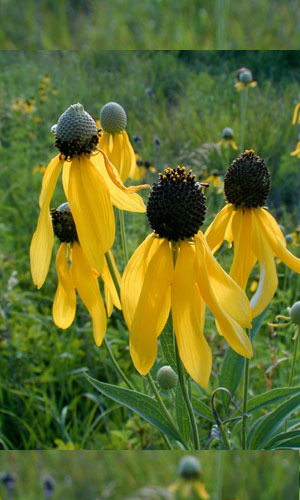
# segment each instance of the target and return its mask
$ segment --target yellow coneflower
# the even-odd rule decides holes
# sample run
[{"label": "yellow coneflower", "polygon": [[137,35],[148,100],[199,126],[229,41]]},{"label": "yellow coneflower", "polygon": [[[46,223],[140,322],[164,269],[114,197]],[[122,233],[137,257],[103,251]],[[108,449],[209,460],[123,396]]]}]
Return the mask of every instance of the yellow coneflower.
[{"label": "yellow coneflower", "polygon": [[135,153],[131,144],[127,133],[125,129],[127,122],[127,118],[124,108],[117,103],[113,102],[109,102],[103,106],[100,112],[100,126],[103,130],[103,134],[99,141],[99,145],[107,155],[112,164],[115,166],[119,173],[122,181],[125,182],[128,177],[134,179],[138,174],[138,166],[137,166]]},{"label": "yellow coneflower", "polygon": [[39,164],[39,165],[33,168],[32,173],[44,173],[46,170],[46,166],[45,166],[41,164]]},{"label": "yellow coneflower", "polygon": [[245,87],[252,87],[252,88],[257,86],[257,82],[253,80],[252,72],[249,69],[245,68],[240,68],[237,72],[236,77],[237,75],[237,81],[234,85],[235,87],[238,91],[242,91]]},{"label": "yellow coneflower", "polygon": [[[300,158],[300,137],[298,137],[298,140],[295,150],[290,153],[291,156],[297,156],[295,157]],[[300,107],[300,102],[299,105]]]},{"label": "yellow coneflower", "polygon": [[[55,235],[60,239],[60,245],[56,259],[56,265],[58,277],[58,285],[53,304],[53,318],[56,325],[63,329],[68,328],[72,323],[74,319],[76,310],[76,290],[87,308],[92,318],[95,343],[100,346],[106,331],[107,317],[111,315],[113,304],[120,310],[121,306],[116,289],[110,274],[106,260],[101,276],[104,282],[105,295],[106,299],[107,315],[106,314],[97,279],[99,275],[91,266],[86,257],[79,243],[76,229],[69,205],[68,203],[64,203],[56,209],[52,209],[51,214],[52,222]],[[116,277],[120,283],[120,275],[117,269],[111,251],[110,256],[112,261]],[[71,264],[69,268],[68,254]]]},{"label": "yellow coneflower", "polygon": [[147,218],[153,233],[149,235],[133,254],[124,272],[121,285],[121,300],[123,313],[130,332],[130,353],[136,369],[143,375],[147,374],[155,361],[157,350],[157,339],[164,327],[171,309],[175,334],[178,346],[179,355],[187,371],[196,382],[203,386],[208,384],[212,362],[211,351],[203,333],[206,303],[216,318],[217,328],[234,350],[245,357],[252,357],[252,349],[250,341],[242,327],[251,327],[251,312],[247,297],[238,285],[231,279],[214,258],[200,229],[205,217],[206,206],[201,184],[195,181],[195,175],[178,166],[177,169],[167,168],[159,177],[159,181],[153,184],[147,205]]},{"label": "yellow coneflower", "polygon": [[208,500],[211,496],[207,493],[205,484],[201,480],[202,470],[201,465],[197,458],[193,456],[185,455],[181,460],[179,464],[179,479],[169,487],[170,492],[178,493],[184,498],[190,497],[196,494],[199,500]]},{"label": "yellow coneflower", "polygon": [[234,140],[234,134],[233,130],[229,127],[225,127],[222,132],[222,139],[217,144],[222,147],[228,148],[230,146],[232,149],[237,150],[238,148],[235,141]]},{"label": "yellow coneflower", "polygon": [[246,150],[243,154],[232,162],[227,171],[224,178],[224,187],[225,197],[228,203],[219,213],[207,230],[205,235],[210,248],[214,254],[225,239],[230,243],[234,242],[234,257],[229,275],[245,290],[251,270],[258,260],[260,267],[260,278],[256,292],[250,301],[253,317],[257,316],[265,309],[272,299],[276,291],[278,282],[274,257],[278,256],[284,263],[300,274],[300,261],[287,250],[284,236],[275,219],[264,206],[270,191],[270,173],[263,159],[254,154],[254,150]]},{"label": "yellow coneflower", "polygon": [[39,202],[40,208],[40,214],[36,230],[33,236],[30,249],[31,270],[34,283],[40,288],[45,280],[49,267],[53,243],[53,233],[49,210],[49,205],[60,173],[63,168],[63,187],[74,219],[81,248],[91,265],[99,273],[103,272],[104,260],[104,255],[112,246],[115,234],[115,224],[112,204],[122,209],[131,211],[144,212],[146,208],[141,198],[135,191],[148,186],[138,186],[126,188],[118,177],[117,173],[108,160],[105,153],[98,148],[97,128],[93,119],[83,108],[82,104],[76,104],[69,107],[61,116],[52,130],[56,138],[55,144],[61,152],[49,164],[44,174]]},{"label": "yellow coneflower", "polygon": [[202,182],[206,183],[210,184],[209,185],[218,189],[222,187],[222,180],[219,171],[216,169],[211,172],[211,174]]},{"label": "yellow coneflower", "polygon": [[32,114],[36,110],[35,103],[35,98],[31,98],[26,100],[20,99],[18,99],[11,104],[11,110],[19,112],[25,114]]}]

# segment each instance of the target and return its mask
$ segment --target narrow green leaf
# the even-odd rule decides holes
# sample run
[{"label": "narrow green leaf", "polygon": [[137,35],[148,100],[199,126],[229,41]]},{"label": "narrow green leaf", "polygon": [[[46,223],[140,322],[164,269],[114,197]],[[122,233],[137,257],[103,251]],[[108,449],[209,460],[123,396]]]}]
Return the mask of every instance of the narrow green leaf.
[{"label": "narrow green leaf", "polygon": [[253,412],[261,408],[271,404],[282,399],[288,398],[295,394],[300,394],[300,386],[296,387],[287,387],[275,389],[266,392],[254,397],[248,401],[248,413]]},{"label": "narrow green leaf", "polygon": [[255,430],[253,433],[249,433],[249,438],[250,449],[263,449],[265,445],[275,433],[278,428],[282,425],[289,415],[300,407],[300,394],[298,394],[279,406],[273,411],[262,417],[255,422]]},{"label": "narrow green leaf", "polygon": [[295,446],[297,442],[298,444],[298,448],[300,448],[300,430],[295,431],[285,432],[275,436],[266,444],[265,449],[276,449],[282,445],[291,445]]},{"label": "narrow green leaf", "polygon": [[180,386],[180,384],[177,384],[176,389],[175,404],[176,408],[176,412],[177,422],[180,430],[185,440],[187,441],[189,440],[191,427],[190,426],[190,420],[188,412],[183,398],[182,393]]},{"label": "narrow green leaf", "polygon": [[125,388],[101,382],[85,374],[88,381],[101,393],[120,404],[125,406],[135,412],[158,429],[173,439],[180,441],[180,437],[174,428],[162,412],[157,402],[150,397],[142,393]]},{"label": "narrow green leaf", "polygon": [[[233,397],[234,396],[242,378],[244,369],[245,362],[245,358],[241,356],[234,351],[229,347],[228,348],[222,364],[219,380],[220,387],[224,387],[228,389]],[[267,313],[269,307],[267,307],[260,315],[253,319],[252,326],[250,333],[250,337],[252,342],[253,342],[262,324]],[[220,396],[222,399],[225,412],[228,410],[229,404],[229,397],[225,394],[221,394]]]},{"label": "narrow green leaf", "polygon": [[172,318],[170,313],[168,320],[162,333],[159,338],[163,353],[166,360],[169,365],[177,372],[177,368],[175,354],[174,346],[173,329]]},{"label": "narrow green leaf", "polygon": [[212,412],[211,408],[201,401],[193,397],[192,400],[192,405],[195,412],[203,417],[213,423],[216,423]]}]

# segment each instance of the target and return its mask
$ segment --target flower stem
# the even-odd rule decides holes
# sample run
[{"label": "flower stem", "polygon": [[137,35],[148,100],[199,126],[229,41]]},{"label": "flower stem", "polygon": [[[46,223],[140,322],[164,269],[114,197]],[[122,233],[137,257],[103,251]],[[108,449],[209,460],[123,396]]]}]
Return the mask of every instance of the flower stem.
[{"label": "flower stem", "polygon": [[115,272],[109,252],[106,252],[105,255],[106,261],[112,278],[118,295],[120,299],[120,286]]},{"label": "flower stem", "polygon": [[216,10],[217,10],[216,14],[217,34],[217,42],[216,40],[217,49],[224,49],[224,0],[217,0]]},{"label": "flower stem", "polygon": [[128,254],[126,238],[125,227],[124,218],[124,214],[122,210],[119,210],[119,218],[121,234],[121,237],[123,252],[125,264],[125,267],[128,261]]},{"label": "flower stem", "polygon": [[240,114],[241,112],[240,121],[240,145],[241,153],[245,152],[244,151],[245,145],[245,138],[246,118],[247,109],[248,93],[248,87],[247,84],[243,90],[241,90],[241,105]]},{"label": "flower stem", "polygon": [[196,421],[195,416],[185,383],[181,360],[180,359],[175,335],[174,334],[175,353],[176,357],[177,373],[178,371],[179,382],[182,394],[189,416],[192,430],[194,445],[195,450],[201,449],[200,444],[199,436]]},{"label": "flower stem", "polygon": [[186,449],[189,449],[189,447],[182,436],[176,424],[167,409],[163,401],[152,377],[150,373],[150,371],[146,376],[146,377],[158,403],[161,409],[171,426],[176,432],[180,437],[180,439],[182,443]]},{"label": "flower stem", "polygon": [[299,327],[297,327],[295,335],[293,339],[294,340],[295,340],[293,353],[293,357],[290,375],[288,385],[290,388],[292,385],[294,375],[296,360],[297,356],[297,352],[299,340]]},{"label": "flower stem", "polygon": [[125,374],[119,365],[116,359],[106,338],[105,337],[103,343],[107,351],[112,362],[120,376],[131,390],[135,390],[134,386],[132,384],[126,376]]},{"label": "flower stem", "polygon": [[244,378],[243,399],[243,407],[242,428],[242,450],[246,450],[247,425],[247,417],[248,399],[249,377],[249,359],[246,358],[245,361]]}]

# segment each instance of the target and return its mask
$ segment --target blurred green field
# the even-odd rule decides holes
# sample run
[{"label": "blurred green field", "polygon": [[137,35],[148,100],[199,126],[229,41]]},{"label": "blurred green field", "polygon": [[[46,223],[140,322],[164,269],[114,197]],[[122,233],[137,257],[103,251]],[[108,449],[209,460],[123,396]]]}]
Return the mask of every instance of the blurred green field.
[{"label": "blurred green field", "polygon": [[6,0],[0,0],[0,49],[87,49],[91,50],[112,49],[245,49],[298,49],[300,40],[300,18],[298,2],[294,0],[259,0],[235,2],[231,0],[155,0],[139,2],[135,0],[116,0],[109,2],[101,0],[61,0],[54,2],[47,0],[19,0],[17,4]]},{"label": "blurred green field", "polygon": [[[299,200],[300,182],[299,159],[289,156],[296,146],[298,130],[291,122],[294,106],[298,102],[300,87],[300,52],[184,52],[126,52],[43,51],[39,52],[11,51],[1,53],[0,106],[1,147],[0,152],[0,266],[1,270],[0,323],[0,443],[3,449],[141,449],[164,448],[164,443],[157,432],[137,416],[98,394],[82,375],[87,368],[92,377],[116,384],[119,379],[104,349],[95,346],[92,336],[91,319],[82,304],[78,305],[76,320],[66,332],[55,328],[51,313],[52,303],[57,284],[54,256],[58,246],[56,241],[50,270],[44,286],[38,291],[32,283],[29,266],[29,245],[38,217],[38,199],[42,178],[39,168],[45,166],[56,153],[50,129],[60,115],[70,104],[81,102],[96,119],[102,105],[109,101],[117,101],[127,110],[129,137],[140,136],[139,155],[155,165],[157,172],[169,165],[185,164],[198,174],[206,168],[207,175],[216,168],[223,175],[227,166],[237,153],[229,149],[229,154],[218,145],[223,127],[232,127],[239,145],[240,96],[234,87],[236,69],[242,66],[251,68],[258,87],[250,90],[245,145],[264,158],[272,173],[272,190],[269,202],[270,210],[284,227],[285,234],[293,233],[300,222]],[[275,332],[266,322],[273,322],[276,314],[287,314],[286,307],[300,299],[300,278],[279,262],[279,288],[270,308],[265,322],[255,342],[255,355],[251,363],[250,395],[259,394],[271,388],[287,385],[292,357],[294,326]],[[123,369],[141,388],[143,381],[135,373],[128,350],[128,336],[120,312],[115,312],[108,324],[107,339]],[[213,352],[214,367],[208,390],[198,390],[197,396],[208,404],[212,390],[218,386],[218,373],[226,349],[224,341],[217,335],[212,316],[208,313],[205,333]],[[149,231],[144,215],[124,213],[130,256]],[[223,196],[210,187],[207,191],[208,208],[205,229],[224,202]],[[124,266],[118,229],[114,250],[120,271]],[[224,250],[218,257],[226,269],[230,268],[231,252]],[[51,203],[54,207],[65,201],[59,186]],[[29,112],[16,107],[19,99],[30,102]],[[295,255],[300,256],[299,242],[289,248]],[[210,434],[210,427],[205,423],[201,439]],[[160,356],[153,370],[154,376],[162,361]],[[297,370],[294,385],[299,385],[299,375]],[[51,76],[47,84],[42,84],[46,75]],[[155,146],[155,138],[160,139],[160,147]],[[149,174],[148,181],[153,182],[154,174]]]},{"label": "blurred green field", "polygon": [[[60,452],[54,451],[12,451],[0,453],[0,472],[9,472],[16,476],[14,499],[32,500],[46,498],[43,493],[43,479],[49,475],[55,480],[53,500],[61,498],[83,500],[124,499],[138,489],[147,486],[167,487],[175,483],[178,477],[177,469],[179,460],[184,456],[183,452],[139,451],[129,453],[125,451],[104,452],[92,451]],[[201,480],[205,483],[208,492],[211,496],[211,500],[221,500],[225,498],[239,498],[243,500],[269,500],[283,498],[294,500],[298,499],[298,452],[277,451],[272,453],[260,452],[222,452],[206,451],[192,454],[201,461],[203,473]],[[2,500],[8,500],[8,491],[0,481],[0,493]]]}]

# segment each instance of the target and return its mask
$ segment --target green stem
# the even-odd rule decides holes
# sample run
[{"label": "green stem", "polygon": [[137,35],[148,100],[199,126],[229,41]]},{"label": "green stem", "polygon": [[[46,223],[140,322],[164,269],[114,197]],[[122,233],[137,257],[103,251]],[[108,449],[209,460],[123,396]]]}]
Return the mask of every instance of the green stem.
[{"label": "green stem", "polygon": [[201,449],[200,444],[198,431],[195,417],[191,402],[188,394],[185,382],[184,377],[181,361],[179,355],[178,348],[175,336],[174,335],[175,351],[177,368],[180,386],[182,393],[183,398],[189,415],[192,431],[195,451]]},{"label": "green stem", "polygon": [[296,361],[297,355],[298,346],[299,340],[299,327],[297,327],[296,332],[294,338],[295,342],[294,344],[293,357],[291,370],[289,380],[288,386],[291,387],[292,385],[294,374]]},{"label": "green stem", "polygon": [[116,359],[115,358],[110,346],[105,337],[103,342],[106,349],[109,355],[112,362],[120,376],[131,390],[135,390],[134,386],[132,384],[126,376],[125,374],[119,365]]},{"label": "green stem", "polygon": [[246,119],[247,108],[248,94],[248,87],[247,84],[243,90],[241,90],[241,107],[240,114],[241,112],[240,121],[240,147],[241,153],[243,153],[245,148],[245,139]]},{"label": "green stem", "polygon": [[150,373],[150,371],[146,376],[147,379],[152,390],[161,409],[170,424],[179,436],[182,443],[187,450],[189,448],[183,437],[182,437],[180,432],[176,424],[167,409],[163,401],[152,377]]},{"label": "green stem", "polygon": [[120,286],[115,272],[109,252],[106,252],[105,255],[106,261],[112,278],[118,295],[120,299]]},{"label": "green stem", "polygon": [[216,5],[217,13],[216,17],[217,29],[217,49],[224,49],[225,36],[224,31],[224,20],[225,22],[224,15],[224,0],[217,0],[217,7]]},{"label": "green stem", "polygon": [[173,450],[173,447],[170,441],[166,435],[162,432],[161,433],[162,437],[165,442],[167,447],[169,450]]},{"label": "green stem", "polygon": [[242,428],[242,449],[246,451],[247,424],[247,419],[248,399],[249,377],[249,359],[245,359],[244,379],[243,398],[243,407]]},{"label": "green stem", "polygon": [[119,210],[119,218],[121,234],[121,237],[123,252],[125,264],[125,267],[128,261],[128,254],[126,238],[125,227],[124,218],[124,214],[122,210]]}]

